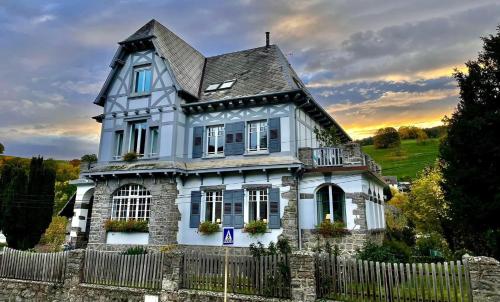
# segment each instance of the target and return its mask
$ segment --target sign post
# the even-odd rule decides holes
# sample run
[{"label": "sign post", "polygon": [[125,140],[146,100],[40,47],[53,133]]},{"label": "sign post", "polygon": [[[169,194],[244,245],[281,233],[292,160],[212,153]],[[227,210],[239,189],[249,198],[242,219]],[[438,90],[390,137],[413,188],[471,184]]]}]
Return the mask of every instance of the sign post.
[{"label": "sign post", "polygon": [[224,280],[224,302],[227,302],[227,289],[228,269],[228,254],[229,250],[228,246],[233,245],[234,243],[234,228],[230,227],[226,227],[224,228],[223,229],[223,246],[225,246],[225,259]]}]

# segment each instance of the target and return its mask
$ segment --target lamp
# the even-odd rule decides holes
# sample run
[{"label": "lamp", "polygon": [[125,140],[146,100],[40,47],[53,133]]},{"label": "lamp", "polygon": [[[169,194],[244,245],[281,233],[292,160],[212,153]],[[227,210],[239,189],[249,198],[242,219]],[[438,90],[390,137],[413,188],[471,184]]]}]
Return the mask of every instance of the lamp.
[{"label": "lamp", "polygon": [[220,224],[221,223],[221,219],[219,218],[217,218],[216,221],[217,224]]},{"label": "lamp", "polygon": [[267,223],[267,219],[263,219],[263,222],[266,223]]},{"label": "lamp", "polygon": [[330,214],[329,213],[325,215],[325,220],[330,220],[331,218]]}]

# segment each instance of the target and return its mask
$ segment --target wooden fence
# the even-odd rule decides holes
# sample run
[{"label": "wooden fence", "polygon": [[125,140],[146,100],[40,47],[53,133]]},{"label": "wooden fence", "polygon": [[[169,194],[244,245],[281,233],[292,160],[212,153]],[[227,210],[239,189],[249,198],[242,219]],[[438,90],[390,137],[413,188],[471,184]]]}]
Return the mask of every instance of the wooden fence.
[{"label": "wooden fence", "polygon": [[446,263],[384,263],[363,261],[350,258],[337,257],[330,255],[321,255],[316,257],[316,272],[317,294],[318,298],[335,299],[346,301],[381,301],[452,302],[472,301],[468,265],[459,261]]},{"label": "wooden fence", "polygon": [[22,280],[39,281],[51,282],[58,283],[63,282],[68,252],[48,253],[38,253],[15,250],[5,247],[3,251],[3,257],[1,258],[0,269],[0,278],[18,279]]},{"label": "wooden fence", "polygon": [[83,282],[86,283],[115,286],[133,287],[151,289],[161,289],[162,284],[163,262],[163,253],[158,253],[135,255],[126,255],[116,252],[97,251],[93,250],[87,250],[85,256],[83,272]]},{"label": "wooden fence", "polygon": [[[229,256],[228,263],[228,292],[233,293],[256,295],[271,297],[286,298],[290,297],[291,290],[290,285],[290,273],[288,257],[283,255],[271,255],[257,258],[249,256]],[[182,277],[182,287],[188,289],[193,289],[213,291],[224,291],[224,277],[225,257],[222,255],[212,255],[193,253],[184,254],[183,262]]]}]

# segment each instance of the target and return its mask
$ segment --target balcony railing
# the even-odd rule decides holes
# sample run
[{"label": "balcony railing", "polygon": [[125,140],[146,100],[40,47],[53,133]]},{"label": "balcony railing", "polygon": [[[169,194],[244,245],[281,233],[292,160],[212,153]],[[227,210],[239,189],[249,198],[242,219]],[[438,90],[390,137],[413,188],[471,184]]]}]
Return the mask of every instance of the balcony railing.
[{"label": "balcony railing", "polygon": [[345,144],[332,147],[310,148],[299,148],[299,158],[306,166],[313,167],[366,167],[373,172],[381,175],[381,167],[368,155],[362,152],[361,147],[356,143],[349,143]]}]

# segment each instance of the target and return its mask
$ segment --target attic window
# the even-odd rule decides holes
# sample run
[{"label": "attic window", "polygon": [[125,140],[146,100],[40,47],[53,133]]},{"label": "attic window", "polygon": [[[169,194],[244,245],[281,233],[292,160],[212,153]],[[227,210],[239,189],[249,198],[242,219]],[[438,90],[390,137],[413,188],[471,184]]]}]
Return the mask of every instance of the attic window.
[{"label": "attic window", "polygon": [[205,91],[209,92],[210,91],[214,91],[218,89],[221,84],[222,83],[215,83],[217,84],[212,84],[207,87]]},{"label": "attic window", "polygon": [[221,84],[219,88],[220,89],[227,89],[231,88],[234,84],[236,80],[229,80],[231,81],[226,81]]}]

